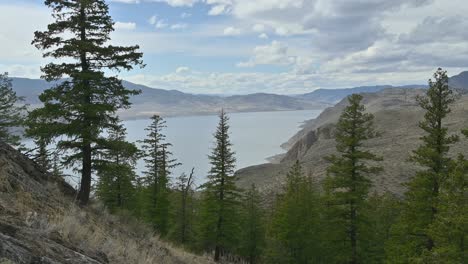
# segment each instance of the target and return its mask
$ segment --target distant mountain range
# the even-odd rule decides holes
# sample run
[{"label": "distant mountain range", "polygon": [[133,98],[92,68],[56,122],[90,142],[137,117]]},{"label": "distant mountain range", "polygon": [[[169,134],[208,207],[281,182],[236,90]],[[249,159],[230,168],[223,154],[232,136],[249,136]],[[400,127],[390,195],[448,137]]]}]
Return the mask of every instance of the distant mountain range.
[{"label": "distant mountain range", "polygon": [[[154,114],[159,114],[165,116],[194,115],[212,114],[218,112],[223,108],[229,112],[246,112],[269,111],[301,110],[310,109],[322,109],[331,105],[324,102],[318,102],[314,100],[283,95],[260,93],[245,95],[222,96],[216,95],[198,95],[185,93],[175,90],[168,90],[152,88],[146,86],[124,81],[123,84],[127,89],[141,90],[142,93],[131,98],[133,104],[131,109],[125,110],[119,113],[122,119],[129,119],[146,118]],[[41,102],[39,101],[38,96],[46,89],[55,84],[39,79],[12,78],[13,87],[17,94],[24,97],[26,102],[33,107],[39,106]]]},{"label": "distant mountain range", "polygon": [[[124,81],[124,86],[130,89],[142,90],[141,94],[130,98],[133,104],[131,109],[123,111],[119,113],[123,119],[130,119],[145,118],[155,114],[159,114],[164,116],[195,115],[212,114],[217,112],[222,108],[229,112],[283,111],[288,110],[322,109],[335,104],[347,96],[354,93],[374,93],[379,92],[387,88],[403,88],[407,89],[416,88],[426,88],[428,85],[410,85],[394,87],[389,85],[367,86],[337,89],[318,89],[310,93],[293,96],[263,93],[259,93],[244,95],[223,96],[217,95],[199,95],[187,93],[175,90],[168,90],[152,88],[126,81]],[[41,105],[38,97],[44,90],[55,84],[40,79],[12,78],[13,83],[13,87],[19,96],[25,97],[27,103],[34,107]],[[464,89],[468,90],[468,72],[463,72],[458,75],[451,77],[449,83],[450,85],[459,89]]]}]

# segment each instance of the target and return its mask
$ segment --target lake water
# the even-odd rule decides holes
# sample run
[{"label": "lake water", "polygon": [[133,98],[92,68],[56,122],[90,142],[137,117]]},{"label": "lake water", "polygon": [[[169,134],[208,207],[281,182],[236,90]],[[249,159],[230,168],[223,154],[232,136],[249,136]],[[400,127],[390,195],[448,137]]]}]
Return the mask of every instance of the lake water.
[{"label": "lake water", "polygon": [[[236,169],[267,162],[267,158],[284,152],[280,145],[285,142],[297,132],[304,121],[315,118],[320,114],[321,110],[302,110],[297,111],[253,112],[228,114],[230,118],[230,139],[233,144],[233,148],[237,160]],[[184,172],[188,174],[193,167],[195,168],[196,185],[203,183],[210,168],[208,157],[214,144],[213,134],[216,129],[219,119],[215,114],[206,116],[190,116],[165,118],[167,127],[163,132],[166,136],[167,142],[171,143],[173,155],[182,165],[173,169],[171,177],[176,177]],[[145,138],[147,133],[144,129],[151,123],[150,119],[123,122],[128,132],[127,140],[134,143]],[[141,160],[137,165],[138,175],[144,168],[144,164]],[[78,184],[77,179],[66,178],[73,185]],[[24,142],[27,147],[33,147],[32,142],[29,140]],[[71,170],[65,170],[66,175],[74,174]]]},{"label": "lake water", "polygon": [[[230,137],[237,160],[236,169],[267,162],[267,158],[285,151],[279,146],[285,142],[297,132],[304,121],[317,117],[321,110],[302,110],[300,111],[286,111],[239,113],[229,114],[230,120]],[[172,151],[174,156],[182,165],[173,170],[173,178],[183,172],[189,173],[192,167],[195,167],[196,183],[203,182],[210,168],[208,157],[214,144],[213,137],[218,121],[218,116],[194,116],[166,118],[167,126],[164,132],[167,137],[167,141],[173,144]],[[128,134],[128,140],[132,142],[143,139],[147,133],[144,129],[150,124],[150,120],[124,121]],[[144,165],[139,162],[138,171],[142,169]]]}]

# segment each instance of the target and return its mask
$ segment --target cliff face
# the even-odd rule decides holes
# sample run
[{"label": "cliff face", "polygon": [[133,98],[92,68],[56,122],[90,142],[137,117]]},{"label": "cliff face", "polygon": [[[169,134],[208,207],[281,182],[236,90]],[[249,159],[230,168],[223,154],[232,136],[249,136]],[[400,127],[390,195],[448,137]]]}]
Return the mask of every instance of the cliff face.
[{"label": "cliff face", "polygon": [[[368,112],[373,113],[375,117],[375,126],[377,131],[381,132],[382,137],[367,141],[365,147],[374,153],[383,157],[384,161],[380,163],[384,168],[383,172],[372,177],[375,192],[390,192],[402,196],[405,190],[404,183],[408,181],[417,168],[414,164],[408,161],[411,153],[421,143],[419,139],[424,133],[418,126],[419,121],[423,118],[424,113],[417,104],[415,99],[417,95],[423,94],[424,90],[410,89],[393,89],[384,90],[378,93],[364,94],[363,102]],[[286,174],[293,161],[298,160],[302,163],[306,173],[312,175],[318,184],[324,178],[329,164],[324,160],[325,156],[335,153],[335,143],[333,136],[336,123],[343,109],[347,104],[346,98],[335,106],[327,109],[316,119],[308,122],[300,132],[289,141],[288,145],[291,146],[279,164],[265,164],[244,169],[237,171],[240,186],[248,186],[252,183],[256,183],[264,192],[276,192],[284,182]],[[459,134],[461,129],[468,127],[468,96],[464,95],[453,105],[452,110],[444,125],[448,126],[450,133]],[[461,142],[457,143],[451,150],[451,154],[455,155],[459,153],[468,154],[468,140],[462,138]]]},{"label": "cliff face", "polygon": [[107,214],[104,209],[98,205],[93,205],[86,209],[81,209],[74,205],[73,201],[75,190],[62,179],[46,174],[34,163],[6,144],[0,142],[0,263],[4,264],[17,263],[21,264],[32,263],[55,264],[59,263],[82,264],[119,263],[211,263],[206,259],[195,256],[173,248],[157,238],[150,229],[136,222],[131,217],[119,217]]}]

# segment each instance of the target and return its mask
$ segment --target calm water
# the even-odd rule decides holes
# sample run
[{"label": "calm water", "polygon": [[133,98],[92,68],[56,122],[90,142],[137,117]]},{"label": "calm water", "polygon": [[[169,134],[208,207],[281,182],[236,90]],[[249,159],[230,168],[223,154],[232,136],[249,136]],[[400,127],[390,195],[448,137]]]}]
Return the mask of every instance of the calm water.
[{"label": "calm water", "polygon": [[[230,137],[237,160],[237,169],[267,162],[267,158],[285,151],[279,146],[285,142],[298,131],[302,123],[306,120],[314,118],[322,111],[316,110],[303,110],[299,111],[262,112],[244,113],[237,113],[229,114],[230,120]],[[218,116],[190,116],[188,117],[178,117],[166,118],[167,126],[164,132],[167,137],[167,141],[173,144],[172,151],[176,159],[183,164],[173,170],[173,176],[177,176],[183,172],[189,173],[192,167],[195,167],[197,183],[202,183],[210,167],[207,156],[214,144],[213,137],[218,121]],[[124,121],[128,134],[128,140],[134,142],[144,138],[146,134],[145,128],[150,124],[149,120]],[[139,171],[143,168],[144,164],[138,164]]]},{"label": "calm water", "polygon": [[[236,169],[267,162],[267,158],[284,152],[280,145],[285,142],[297,132],[304,121],[318,116],[321,110],[302,110],[300,111],[286,111],[239,113],[229,114],[230,120],[230,137],[237,158]],[[203,183],[210,168],[208,157],[214,144],[213,137],[218,121],[218,115],[210,116],[194,116],[165,118],[167,127],[164,131],[167,141],[173,144],[172,149],[173,155],[182,165],[173,169],[171,177],[176,177],[184,172],[188,174],[193,167],[195,167],[196,184]],[[144,129],[150,124],[150,119],[145,120],[135,120],[123,122],[127,129],[128,141],[133,142],[144,139],[147,133]],[[140,161],[137,165],[138,174],[144,169],[144,163]],[[72,185],[77,185],[77,179],[67,178]],[[33,146],[31,141],[25,141],[27,147]],[[72,170],[66,170],[65,174],[73,174]]]}]

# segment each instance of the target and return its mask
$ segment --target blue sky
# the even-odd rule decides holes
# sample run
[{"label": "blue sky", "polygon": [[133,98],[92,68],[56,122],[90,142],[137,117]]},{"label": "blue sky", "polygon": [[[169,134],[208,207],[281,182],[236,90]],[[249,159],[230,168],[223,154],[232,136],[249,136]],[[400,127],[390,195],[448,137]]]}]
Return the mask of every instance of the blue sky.
[{"label": "blue sky", "polygon": [[[425,83],[437,67],[444,67],[453,75],[468,68],[468,32],[468,1],[461,0],[262,0],[109,0],[110,11],[115,23],[116,30],[112,35],[112,44],[129,45],[140,44],[147,65],[144,69],[121,73],[121,77],[127,80],[157,88],[174,89],[192,93],[231,94],[242,94],[258,92],[289,94],[308,92],[318,88],[335,88],[381,84],[404,84]],[[50,13],[41,0],[0,0],[0,46],[0,71],[7,71],[13,76],[40,78],[40,66],[48,62],[30,43],[34,30],[43,30],[51,20]]]}]

